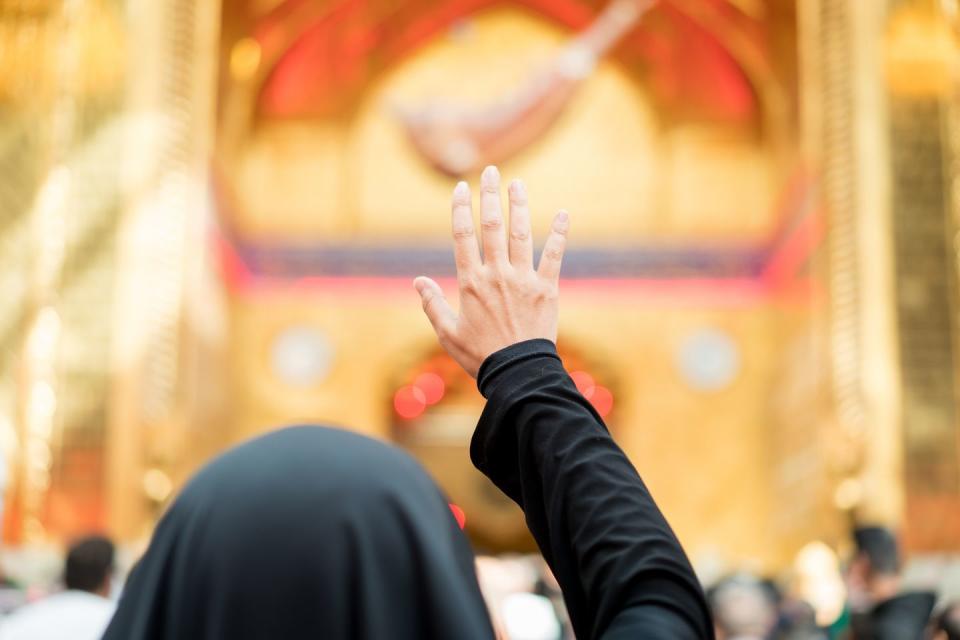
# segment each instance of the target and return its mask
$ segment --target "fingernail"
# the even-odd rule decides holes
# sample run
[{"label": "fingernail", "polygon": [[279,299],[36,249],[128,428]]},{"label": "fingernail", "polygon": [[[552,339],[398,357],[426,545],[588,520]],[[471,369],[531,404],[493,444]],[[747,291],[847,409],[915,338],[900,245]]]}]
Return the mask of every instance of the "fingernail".
[{"label": "fingernail", "polygon": [[565,223],[569,221],[569,213],[565,210],[560,210],[557,215],[556,218],[558,222]]},{"label": "fingernail", "polygon": [[527,193],[525,185],[520,179],[513,179],[510,184],[510,189],[513,194],[517,197],[523,199],[527,198]]},{"label": "fingernail", "polygon": [[500,175],[496,166],[490,165],[485,168],[481,176],[481,182],[485,185],[495,185],[499,183]]},{"label": "fingernail", "polygon": [[459,181],[455,187],[454,192],[454,196],[460,199],[465,199],[469,198],[469,188],[468,184],[464,181]]},{"label": "fingernail", "polygon": [[414,278],[413,285],[415,289],[416,289],[418,293],[422,293],[424,288],[425,288],[426,284],[420,277]]}]

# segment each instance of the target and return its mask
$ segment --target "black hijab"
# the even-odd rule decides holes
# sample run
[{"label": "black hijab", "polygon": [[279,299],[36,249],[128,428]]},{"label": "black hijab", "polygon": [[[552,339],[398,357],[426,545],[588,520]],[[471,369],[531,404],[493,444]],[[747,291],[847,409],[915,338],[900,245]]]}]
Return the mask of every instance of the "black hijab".
[{"label": "black hijab", "polygon": [[104,640],[296,639],[300,638],[491,639],[493,632],[475,576],[473,555],[441,492],[414,459],[393,447],[353,433],[329,428],[303,426],[279,430],[238,446],[210,463],[188,484],[160,522],[145,556],[133,571]]}]

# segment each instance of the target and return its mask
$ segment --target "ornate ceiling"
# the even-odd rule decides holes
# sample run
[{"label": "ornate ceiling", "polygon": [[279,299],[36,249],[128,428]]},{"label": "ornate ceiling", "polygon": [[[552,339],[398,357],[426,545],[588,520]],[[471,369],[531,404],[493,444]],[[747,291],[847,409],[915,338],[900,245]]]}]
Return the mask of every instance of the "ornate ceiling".
[{"label": "ornate ceiling", "polygon": [[[379,0],[292,0],[269,2],[251,0],[246,6],[225,7],[225,61],[233,44],[244,36],[252,36],[259,47],[251,81],[255,89],[255,113],[260,117],[332,116],[348,110],[371,79],[441,32],[461,25],[473,14],[493,7],[512,6],[528,10],[575,33],[584,30],[609,3],[604,0],[466,0],[394,2]],[[783,70],[777,69],[773,53],[778,48],[781,22],[792,20],[792,2],[760,2],[756,0],[662,0],[616,48],[612,54],[651,89],[662,111],[674,117],[690,116],[739,122],[755,117],[768,87]]]}]

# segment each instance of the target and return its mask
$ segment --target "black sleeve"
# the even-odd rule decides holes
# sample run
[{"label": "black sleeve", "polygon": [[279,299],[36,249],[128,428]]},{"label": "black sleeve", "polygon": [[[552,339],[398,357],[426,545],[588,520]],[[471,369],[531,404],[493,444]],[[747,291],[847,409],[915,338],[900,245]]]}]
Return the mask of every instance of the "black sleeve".
[{"label": "black sleeve", "polygon": [[674,640],[713,639],[713,626],[703,593],[681,546],[631,463],[613,440],[600,417],[580,393],[564,369],[552,341],[530,340],[506,348],[486,358],[478,373],[478,387],[488,400],[471,443],[472,462],[523,509],[528,525],[562,589],[575,632],[579,638],[634,638]]}]

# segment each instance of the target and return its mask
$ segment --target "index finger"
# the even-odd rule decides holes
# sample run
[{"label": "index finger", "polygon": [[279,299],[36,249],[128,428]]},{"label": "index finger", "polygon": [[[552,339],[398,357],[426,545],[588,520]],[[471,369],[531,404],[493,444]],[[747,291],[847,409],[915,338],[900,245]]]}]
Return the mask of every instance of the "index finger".
[{"label": "index finger", "polygon": [[538,268],[538,272],[541,277],[554,282],[558,281],[560,274],[562,261],[566,243],[566,239],[569,229],[569,213],[562,209],[555,217],[552,226],[551,231],[544,246]]},{"label": "index finger", "polygon": [[472,210],[470,189],[466,182],[461,181],[455,187],[452,198],[452,232],[454,243],[455,260],[458,273],[476,268],[480,265],[480,256],[475,233]]}]

